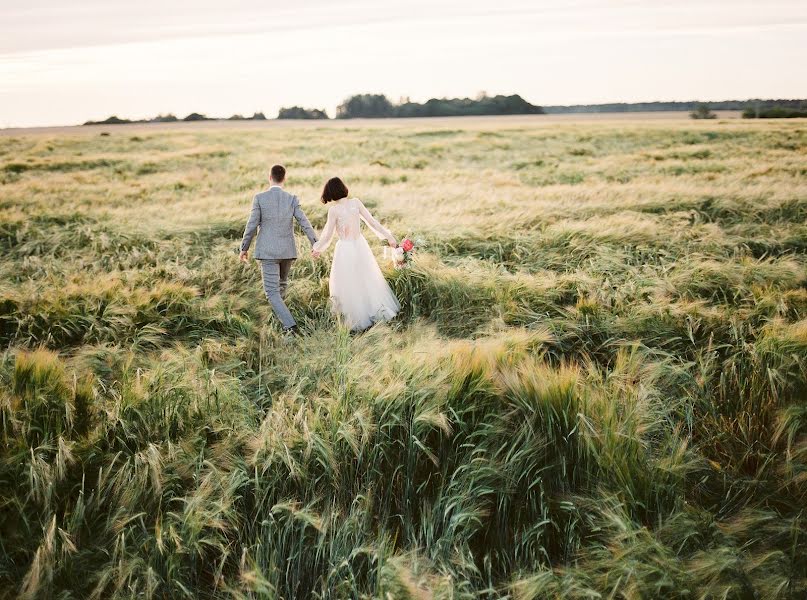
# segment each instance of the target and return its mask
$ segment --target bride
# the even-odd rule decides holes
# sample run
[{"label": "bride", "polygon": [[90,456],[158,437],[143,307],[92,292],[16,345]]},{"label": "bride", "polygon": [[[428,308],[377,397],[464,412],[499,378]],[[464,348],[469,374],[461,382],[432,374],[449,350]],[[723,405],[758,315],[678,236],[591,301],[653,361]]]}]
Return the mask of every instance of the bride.
[{"label": "bride", "polygon": [[392,248],[398,247],[395,237],[374,218],[358,198],[348,198],[348,189],[339,177],[333,177],[325,184],[321,198],[322,203],[329,204],[326,224],[318,241],[314,245],[312,254],[316,259],[329,245],[334,233],[338,233],[339,240],[336,244],[330,272],[329,287],[334,310],[353,332],[366,329],[376,322],[389,320],[396,316],[400,308],[399,302],[386,282],[367,241],[361,231],[361,218],[380,239],[386,239]]}]

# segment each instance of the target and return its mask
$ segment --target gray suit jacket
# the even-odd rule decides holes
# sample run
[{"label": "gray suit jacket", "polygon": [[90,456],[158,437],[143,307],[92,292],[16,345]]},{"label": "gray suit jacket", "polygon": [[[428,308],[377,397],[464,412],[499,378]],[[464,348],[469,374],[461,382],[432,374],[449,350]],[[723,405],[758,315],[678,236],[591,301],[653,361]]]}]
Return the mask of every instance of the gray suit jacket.
[{"label": "gray suit jacket", "polygon": [[278,186],[273,186],[269,190],[255,195],[250,216],[244,232],[241,244],[241,251],[247,251],[257,230],[257,238],[254,256],[256,260],[277,259],[293,259],[297,257],[294,233],[293,219],[297,220],[312,245],[317,241],[315,231],[301,208],[297,197],[287,192]]}]

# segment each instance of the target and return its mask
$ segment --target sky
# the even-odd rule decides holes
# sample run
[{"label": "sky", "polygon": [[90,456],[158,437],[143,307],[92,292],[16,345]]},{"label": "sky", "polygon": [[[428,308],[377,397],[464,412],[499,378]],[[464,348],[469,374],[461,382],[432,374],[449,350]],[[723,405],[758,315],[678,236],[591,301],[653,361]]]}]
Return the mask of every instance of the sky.
[{"label": "sky", "polygon": [[494,0],[287,0],[199,0],[183,2],[172,0],[0,0],[0,127],[75,124],[112,115],[142,119],[169,112],[181,117],[193,111],[221,117],[262,111],[272,118],[283,105],[326,109],[332,117],[339,102],[356,93],[383,93],[395,101],[404,96],[421,102],[433,97],[473,97],[483,90],[491,95],[517,93],[537,105],[670,100],[708,100],[763,98],[806,98],[807,4],[804,0]]}]

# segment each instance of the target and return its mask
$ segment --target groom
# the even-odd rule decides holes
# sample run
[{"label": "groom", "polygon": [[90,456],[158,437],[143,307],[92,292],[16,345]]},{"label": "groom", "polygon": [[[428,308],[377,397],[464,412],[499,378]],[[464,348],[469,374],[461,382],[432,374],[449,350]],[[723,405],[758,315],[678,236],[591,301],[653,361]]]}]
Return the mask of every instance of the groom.
[{"label": "groom", "polygon": [[297,197],[282,189],[287,170],[279,164],[271,167],[270,188],[266,191],[255,195],[250,215],[242,239],[239,258],[243,262],[247,262],[248,250],[257,230],[257,238],[254,256],[261,264],[263,283],[265,294],[281,324],[285,332],[298,333],[297,325],[283,299],[286,291],[288,276],[291,266],[297,256],[294,235],[293,219],[297,220],[312,245],[317,241],[314,229],[301,208]]}]

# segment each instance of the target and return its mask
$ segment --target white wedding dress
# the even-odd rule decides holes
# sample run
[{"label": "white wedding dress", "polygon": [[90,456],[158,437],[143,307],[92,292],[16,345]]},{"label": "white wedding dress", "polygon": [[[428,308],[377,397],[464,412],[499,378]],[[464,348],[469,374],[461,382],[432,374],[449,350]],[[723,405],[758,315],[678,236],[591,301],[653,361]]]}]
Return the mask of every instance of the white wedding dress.
[{"label": "white wedding dress", "polygon": [[380,237],[394,243],[396,239],[369,212],[360,200],[355,198],[344,198],[330,204],[326,224],[318,241],[314,245],[314,251],[321,252],[328,247],[335,232],[339,237],[334,252],[329,281],[330,295],[333,309],[340,317],[343,323],[353,331],[364,330],[377,322],[389,320],[395,317],[400,309],[399,303],[383,276],[372,251],[361,231],[361,219]]}]

